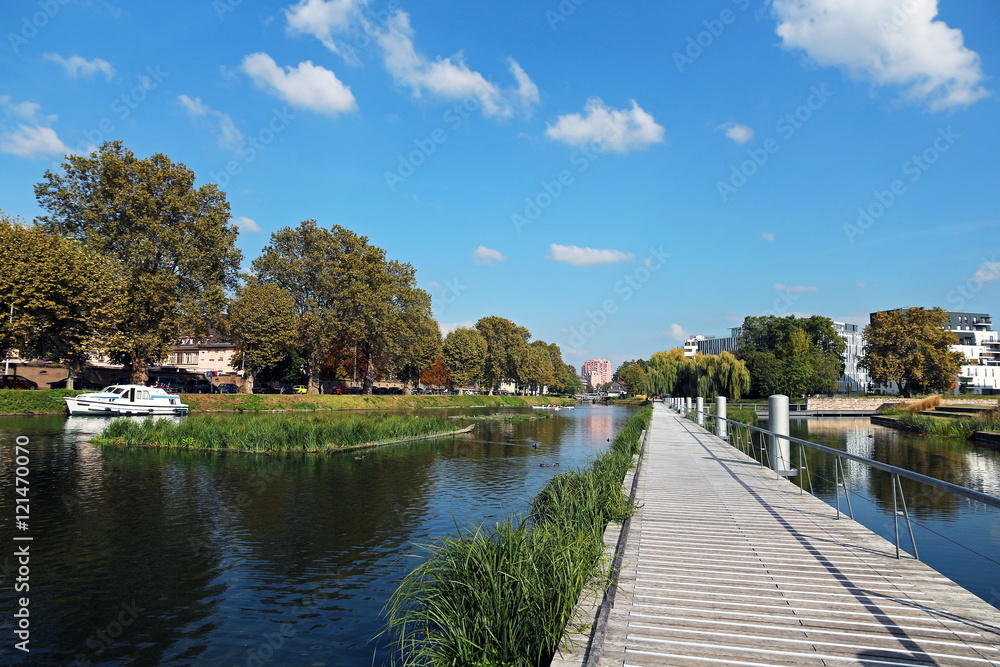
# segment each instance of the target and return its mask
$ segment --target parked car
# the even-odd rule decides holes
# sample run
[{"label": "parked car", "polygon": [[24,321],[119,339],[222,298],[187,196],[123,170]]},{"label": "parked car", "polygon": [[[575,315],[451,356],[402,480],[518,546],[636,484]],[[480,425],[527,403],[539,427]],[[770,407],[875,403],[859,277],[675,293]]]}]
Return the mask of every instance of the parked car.
[{"label": "parked car", "polygon": [[217,386],[218,393],[234,394],[238,393],[238,385],[231,383],[222,383]]},{"label": "parked car", "polygon": [[22,376],[16,375],[2,375],[0,378],[0,389],[36,390],[38,387],[36,383]]},{"label": "parked car", "polygon": [[305,394],[308,392],[308,388],[303,385],[296,385],[292,387],[292,392],[296,394]]},{"label": "parked car", "polygon": [[184,391],[187,393],[213,393],[214,387],[211,382],[205,379],[197,378],[187,379],[184,385]]},{"label": "parked car", "polygon": [[[74,388],[78,390],[98,390],[103,388],[103,386],[88,380],[81,378],[74,378]],[[63,379],[49,384],[50,389],[65,389],[67,385],[67,379]]]}]

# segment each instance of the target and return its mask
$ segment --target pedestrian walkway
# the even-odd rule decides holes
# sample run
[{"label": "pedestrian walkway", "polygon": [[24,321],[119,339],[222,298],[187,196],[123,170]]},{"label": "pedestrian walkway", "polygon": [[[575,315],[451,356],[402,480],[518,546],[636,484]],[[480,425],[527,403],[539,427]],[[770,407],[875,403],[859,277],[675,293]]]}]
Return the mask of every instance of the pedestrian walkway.
[{"label": "pedestrian walkway", "polygon": [[850,519],[836,520],[834,509],[781,478],[696,425],[656,403],[638,480],[636,499],[642,506],[631,520],[614,604],[605,624],[598,624],[590,644],[601,648],[591,659],[587,645],[579,645],[553,664],[617,665],[739,665],[744,666],[811,665],[899,667],[905,665],[1000,666],[1000,612],[921,562],[894,558],[896,547]]}]

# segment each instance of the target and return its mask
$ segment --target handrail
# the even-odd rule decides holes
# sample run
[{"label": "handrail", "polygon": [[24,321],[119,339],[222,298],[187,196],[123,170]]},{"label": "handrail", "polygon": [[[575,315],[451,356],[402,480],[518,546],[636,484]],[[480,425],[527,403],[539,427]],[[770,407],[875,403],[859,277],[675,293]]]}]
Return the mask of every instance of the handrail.
[{"label": "handrail", "polygon": [[847,452],[794,437],[778,433],[732,420],[708,414],[707,417],[748,428],[764,434],[804,445],[823,452],[869,465],[874,468],[942,490],[992,506],[1000,508],[1000,498],[928,476]]}]

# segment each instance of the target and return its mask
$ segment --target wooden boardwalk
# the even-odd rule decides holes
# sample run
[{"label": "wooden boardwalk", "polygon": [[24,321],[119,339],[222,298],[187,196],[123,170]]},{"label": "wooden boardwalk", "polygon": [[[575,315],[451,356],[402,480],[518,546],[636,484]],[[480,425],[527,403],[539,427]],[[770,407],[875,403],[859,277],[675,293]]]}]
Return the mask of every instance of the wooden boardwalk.
[{"label": "wooden boardwalk", "polygon": [[894,546],[850,519],[835,520],[834,510],[766,469],[691,422],[656,404],[638,481],[636,498],[644,505],[632,519],[625,543],[618,591],[606,623],[552,664],[646,665],[812,665],[892,667],[907,665],[1000,666],[1000,612],[926,565],[911,559],[896,560]]}]

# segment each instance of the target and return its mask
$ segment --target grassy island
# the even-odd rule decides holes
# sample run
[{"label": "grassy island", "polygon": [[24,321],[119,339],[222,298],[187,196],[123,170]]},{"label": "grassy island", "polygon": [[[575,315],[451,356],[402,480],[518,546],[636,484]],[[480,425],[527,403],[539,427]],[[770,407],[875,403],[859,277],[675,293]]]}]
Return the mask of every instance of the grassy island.
[{"label": "grassy island", "polygon": [[433,416],[367,415],[306,417],[285,415],[251,416],[244,418],[222,418],[206,415],[192,415],[176,424],[166,420],[147,419],[141,422],[127,419],[116,419],[94,440],[95,444],[107,446],[172,448],[237,452],[290,453],[337,451],[449,435],[465,430],[453,421]]}]

